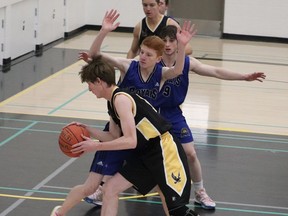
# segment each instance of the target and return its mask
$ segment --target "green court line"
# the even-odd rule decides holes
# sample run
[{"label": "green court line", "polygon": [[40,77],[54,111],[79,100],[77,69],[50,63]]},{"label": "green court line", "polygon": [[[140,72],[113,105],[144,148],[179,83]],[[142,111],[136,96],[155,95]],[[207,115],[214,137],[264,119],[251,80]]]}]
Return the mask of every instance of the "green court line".
[{"label": "green court line", "polygon": [[[91,110],[77,109],[61,108],[61,110],[70,111],[86,112],[95,113],[103,113],[107,114],[107,112],[103,111],[100,112],[96,110]],[[12,105],[10,104],[5,106],[10,107],[8,106],[13,107],[22,107],[31,108],[46,109],[52,109],[52,107],[35,106],[19,105],[12,104]]]},{"label": "green court line", "polygon": [[[214,138],[223,138],[223,137],[228,139],[239,140],[249,141],[264,142],[268,142],[266,141],[273,143],[288,144],[288,140],[287,138],[279,139],[275,138],[270,138],[264,139],[261,137],[256,137],[242,136],[236,136],[230,135],[232,136],[226,135],[213,135],[209,134],[207,137]],[[201,136],[201,133],[193,133],[193,135],[197,134]],[[202,135],[206,137],[206,135]]]},{"label": "green court line", "polygon": [[54,192],[50,191],[36,190],[25,189],[21,188],[7,187],[1,187],[0,185],[0,190],[4,190],[17,191],[28,192],[39,193],[50,194],[61,195],[65,195],[65,196],[69,193]]},{"label": "green court line", "polygon": [[[269,211],[262,211],[249,209],[229,208],[219,207],[219,203],[217,207],[216,206],[216,211],[222,210],[223,211],[243,212],[248,213],[258,214],[271,215],[275,215],[288,216],[288,213],[275,212]],[[35,190],[31,190],[18,188],[8,187],[0,187],[0,190],[4,190],[21,191],[26,192],[41,193],[46,194],[63,195],[67,195],[68,193],[55,192],[51,191]],[[157,204],[162,205],[162,202],[160,201],[147,200],[139,199],[125,199],[125,201],[132,202],[144,203]],[[202,208],[200,207],[201,206],[188,204],[187,206],[189,207],[196,208]],[[262,206],[260,206],[255,206],[255,208],[258,208]],[[279,207],[280,209],[282,208],[280,207]]]},{"label": "green court line", "polygon": [[24,132],[28,129],[32,127],[38,123],[39,122],[35,121],[34,122],[30,124],[14,134],[8,138],[1,142],[0,143],[0,147],[4,145],[10,141]]},{"label": "green court line", "polygon": [[[254,213],[268,215],[275,215],[288,216],[288,213],[275,212],[267,211],[262,211],[247,209],[228,208],[226,208],[217,206],[216,209],[216,211],[222,210],[223,211],[232,211],[237,212]],[[162,205],[162,202],[158,201],[143,200],[137,199],[128,199],[124,201],[127,201],[132,202],[145,203],[149,203]],[[200,206],[188,204],[187,206],[189,207],[196,208],[201,208]],[[217,201],[216,202],[217,204]]]},{"label": "green court line", "polygon": [[205,144],[197,143],[194,145],[199,146],[203,146],[216,147],[229,148],[238,149],[249,150],[266,151],[277,153],[281,152],[284,153],[288,153],[288,150],[275,149],[263,148],[250,147],[244,146],[233,146],[217,144],[207,144],[209,143]]},{"label": "green court line", "polygon": [[[193,134],[196,134],[206,136],[206,134],[210,137],[218,137],[222,138],[222,137],[226,138],[237,139],[236,137],[241,137],[238,139],[243,140],[253,140],[262,142],[263,141],[274,142],[278,143],[277,139],[280,142],[288,143],[288,140],[286,135],[273,134],[269,134],[269,135],[273,135],[278,137],[266,137],[266,139],[263,139],[262,136],[241,135],[235,134],[222,134],[222,135],[215,132],[207,132],[207,130],[218,130],[216,129],[209,129],[195,128],[191,127]],[[35,120],[24,119],[6,118],[0,117],[0,120],[10,121],[23,122],[34,122]],[[38,120],[37,119],[38,123],[49,124],[53,124],[64,125],[67,123],[63,123],[54,121],[44,121]],[[242,132],[226,130],[228,132],[234,132],[250,134],[254,132]],[[194,131],[193,130],[193,129],[198,130],[205,130],[205,133]],[[106,121],[102,120],[96,120],[94,121],[106,123]],[[220,131],[225,133],[225,129]],[[96,125],[91,125],[97,127],[99,127]],[[278,138],[280,137],[286,137],[284,138]],[[0,126],[0,128],[5,128],[3,127]],[[14,128],[10,127],[12,128],[10,129],[16,129]],[[64,117],[64,118],[68,118],[68,117]],[[73,118],[71,117],[69,117],[69,118]],[[260,133],[255,133],[258,134]]]},{"label": "green court line", "polygon": [[81,92],[75,96],[71,98],[71,99],[59,106],[54,109],[47,114],[50,115],[54,113],[60,109],[74,100],[82,95],[88,91],[88,89],[85,89],[85,90]]},{"label": "green court line", "polygon": [[[201,146],[218,147],[226,148],[239,149],[248,150],[265,151],[277,153],[280,152],[284,153],[288,153],[288,150],[279,149],[265,148],[250,147],[244,146],[233,146],[217,144],[205,143],[198,142],[194,144],[197,146]],[[22,129],[18,128],[0,127],[0,128],[4,129],[21,130],[36,132],[53,133],[59,133],[59,131],[46,130],[28,129],[30,128]],[[227,137],[219,135],[218,138],[230,139],[234,139],[236,138],[228,137]],[[272,143],[274,141],[268,140],[261,140],[261,142],[268,142]],[[2,142],[6,142],[7,142],[14,138],[13,135],[10,139],[10,137],[6,140]],[[98,128],[103,128],[103,126],[94,126]],[[237,138],[237,140],[242,140],[239,138]],[[252,141],[257,141],[254,139],[252,139]],[[250,140],[248,139],[242,139],[245,140]],[[17,133],[14,135],[17,136]],[[210,137],[209,134],[208,137]],[[0,145],[1,147],[1,142]]]},{"label": "green court line", "polygon": [[[5,118],[1,118],[0,116],[0,120],[12,121],[27,122],[33,122],[36,120],[29,120],[21,119]],[[65,125],[68,123],[63,122],[47,121],[45,121],[37,120],[38,123],[49,124],[56,124],[61,125]],[[96,120],[94,121],[102,122],[106,123],[107,121],[100,120]],[[66,118],[73,119],[72,117],[64,117]],[[80,119],[78,118],[74,117],[76,118],[74,119]],[[94,126],[93,124],[92,126]]]}]

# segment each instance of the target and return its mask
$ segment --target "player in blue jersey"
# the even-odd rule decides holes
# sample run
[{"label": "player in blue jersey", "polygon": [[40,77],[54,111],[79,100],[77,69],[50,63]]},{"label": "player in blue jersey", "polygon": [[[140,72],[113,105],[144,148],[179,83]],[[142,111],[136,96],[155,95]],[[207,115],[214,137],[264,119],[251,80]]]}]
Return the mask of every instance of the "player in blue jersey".
[{"label": "player in blue jersey", "polygon": [[[154,35],[144,39],[140,47],[139,60],[133,59],[129,59],[118,57],[114,57],[105,53],[101,53],[102,57],[106,59],[114,66],[120,70],[120,77],[121,87],[129,88],[130,92],[134,92],[142,96],[151,103],[155,103],[155,102],[159,88],[165,81],[178,76],[182,73],[185,55],[185,47],[196,33],[194,26],[189,21],[185,21],[181,30],[177,29],[178,48],[177,63],[172,67],[163,67],[158,64],[161,61],[162,51],[164,51],[164,43],[162,39]],[[101,44],[108,33],[118,27],[119,23],[114,24],[119,15],[116,10],[112,10],[108,13],[106,13],[101,29],[93,43],[90,49],[89,56],[94,56],[100,54],[100,48]],[[81,58],[87,60],[87,55],[85,58],[81,52]],[[125,86],[123,83],[130,83]]]},{"label": "player in blue jersey", "polygon": [[[226,69],[203,64],[195,58],[188,56],[186,56],[185,60],[183,74],[171,80],[166,81],[162,87],[156,101],[153,105],[165,119],[172,123],[172,131],[180,140],[187,156],[190,169],[191,178],[193,182],[195,194],[195,202],[199,203],[204,209],[214,209],[216,205],[214,201],[208,196],[203,185],[201,166],[194,147],[193,138],[191,131],[181,110],[181,106],[185,99],[187,94],[189,83],[189,73],[194,72],[199,75],[213,77],[225,80],[231,80],[262,81],[265,77],[264,73],[258,72],[247,74],[236,73]],[[177,53],[177,39],[176,35],[177,29],[175,26],[165,26],[160,35],[165,43],[165,47],[160,64],[163,66],[173,67],[176,61]]]}]

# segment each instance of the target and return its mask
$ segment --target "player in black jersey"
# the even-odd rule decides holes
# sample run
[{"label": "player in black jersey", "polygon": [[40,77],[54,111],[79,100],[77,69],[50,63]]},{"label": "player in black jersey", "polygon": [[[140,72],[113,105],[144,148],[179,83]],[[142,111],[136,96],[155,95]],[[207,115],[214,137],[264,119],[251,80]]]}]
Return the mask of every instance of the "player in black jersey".
[{"label": "player in black jersey", "polygon": [[129,149],[133,149],[133,155],[119,172],[108,181],[104,186],[104,193],[102,210],[101,215],[107,215],[112,216],[117,214],[118,204],[118,194],[133,186],[142,194],[148,193],[154,186],[159,185],[165,197],[170,215],[177,216],[192,215],[198,215],[186,206],[189,202],[191,182],[189,175],[187,160],[183,149],[177,138],[169,132],[171,125],[159,115],[156,111],[146,100],[135,94],[132,94],[118,88],[115,83],[115,73],[114,68],[105,61],[101,56],[97,56],[81,70],[80,74],[82,82],[87,82],[90,91],[98,98],[104,98],[108,101],[108,112],[110,116],[109,132],[104,132],[97,129],[90,135],[104,142],[99,142],[86,137],[86,141],[76,144],[73,152],[81,152]]},{"label": "player in black jersey", "polygon": [[[140,46],[143,40],[148,36],[154,35],[159,36],[160,33],[163,27],[167,25],[173,25],[180,29],[180,27],[177,21],[172,18],[169,17],[160,13],[160,0],[142,0],[142,4],[144,13],[145,13],[145,17],[134,27],[133,34],[133,40],[130,48],[127,54],[127,59],[131,59],[137,56],[139,53]],[[185,54],[188,55],[192,54],[192,49],[190,44],[186,44],[188,45],[185,48]]]}]

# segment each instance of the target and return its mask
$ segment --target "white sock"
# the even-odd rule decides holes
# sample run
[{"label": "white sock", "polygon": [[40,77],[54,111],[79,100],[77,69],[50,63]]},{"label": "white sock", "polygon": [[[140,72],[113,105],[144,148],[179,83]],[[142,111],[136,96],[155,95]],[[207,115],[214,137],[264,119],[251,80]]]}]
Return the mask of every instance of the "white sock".
[{"label": "white sock", "polygon": [[193,182],[194,192],[195,190],[195,192],[200,190],[200,189],[204,188],[203,185],[203,180],[199,182]]}]

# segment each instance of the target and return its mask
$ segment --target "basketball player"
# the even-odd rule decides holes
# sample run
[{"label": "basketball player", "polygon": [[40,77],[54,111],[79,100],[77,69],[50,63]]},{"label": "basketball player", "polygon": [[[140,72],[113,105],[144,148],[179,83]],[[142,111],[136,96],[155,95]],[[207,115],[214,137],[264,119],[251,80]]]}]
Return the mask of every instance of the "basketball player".
[{"label": "basketball player", "polygon": [[[118,205],[118,194],[133,186],[143,194],[147,193],[158,184],[166,199],[170,215],[177,216],[193,216],[198,215],[186,206],[189,201],[191,184],[189,174],[188,166],[185,154],[181,144],[173,136],[169,131],[171,125],[161,117],[151,105],[146,100],[135,94],[132,94],[118,88],[115,83],[115,70],[113,65],[100,56],[96,56],[92,61],[82,68],[80,73],[81,81],[87,83],[90,91],[98,98],[105,98],[108,102],[108,111],[110,118],[109,131],[98,134],[99,130],[90,131],[92,136],[100,140],[106,140],[102,142],[99,142],[84,136],[85,141],[76,144],[72,152],[76,153],[81,152],[121,150],[126,149],[133,149],[133,156],[125,164],[122,169],[107,182],[104,186],[104,190],[103,205],[101,211],[101,216],[110,216],[117,215]],[[61,208],[57,207],[53,213],[57,216],[62,216]]]},{"label": "basketball player", "polygon": [[[134,27],[133,34],[133,40],[130,48],[127,54],[127,58],[130,59],[134,58],[139,54],[140,46],[145,37],[152,35],[157,35],[158,37],[163,27],[167,25],[174,25],[178,27],[176,28],[180,28],[179,24],[173,19],[167,16],[160,13],[160,0],[142,0],[142,4],[144,13],[145,13],[145,17]],[[190,44],[187,44],[186,48],[185,49],[185,53],[188,55],[192,54],[192,49]]]},{"label": "basketball player", "polygon": [[[214,209],[216,205],[215,203],[207,194],[203,184],[201,165],[198,159],[194,146],[192,133],[182,113],[181,106],[185,99],[187,94],[189,83],[189,72],[194,72],[199,75],[213,77],[225,80],[231,80],[262,81],[265,77],[264,73],[259,72],[246,74],[237,73],[223,68],[219,68],[201,63],[200,61],[190,56],[186,56],[183,73],[176,78],[166,81],[162,87],[157,99],[153,105],[159,112],[164,117],[170,122],[172,123],[172,131],[180,140],[185,151],[187,157],[194,188],[195,196],[195,202],[199,204],[206,209]],[[166,67],[171,67],[175,64],[177,53],[177,36],[176,38],[177,28],[171,25],[163,28],[160,36],[165,43],[165,47],[160,64]]]},{"label": "basketball player", "polygon": [[[140,61],[132,60],[134,59],[119,58],[115,58],[103,53],[102,57],[108,61],[112,66],[116,66],[123,72],[122,77],[127,72],[131,64],[138,64],[143,74],[144,79],[148,79],[153,72],[155,72],[153,75],[158,82],[158,86],[155,84],[155,90],[159,91],[159,84],[178,75],[182,73],[184,62],[184,53],[185,47],[195,33],[194,26],[191,26],[189,22],[184,22],[181,32],[177,33],[179,44],[179,54],[177,60],[177,62],[173,68],[162,67],[156,64],[156,63],[160,61],[164,46],[164,42],[159,37],[155,36],[148,37],[145,39],[148,44],[141,46]],[[83,198],[93,193],[99,185],[103,177],[103,174],[91,169],[87,181],[82,185],[74,187],[68,195],[61,208],[57,207],[52,213],[53,216],[55,211],[59,216],[64,215]],[[111,10],[109,13],[107,12],[104,17],[102,27],[94,42],[91,47],[92,52],[91,56],[99,54],[101,43],[108,32],[116,28],[119,24],[117,22],[114,26],[114,22],[118,17],[117,11]],[[106,136],[101,137],[106,132],[97,130],[98,137],[96,138],[102,141],[106,141]],[[92,128],[88,127],[90,134],[93,134]],[[97,161],[94,160],[92,166],[94,166]],[[95,157],[96,159],[97,151]]]},{"label": "basketball player", "polygon": [[169,6],[169,0],[159,0],[159,12],[164,15],[168,15],[166,14]]}]

